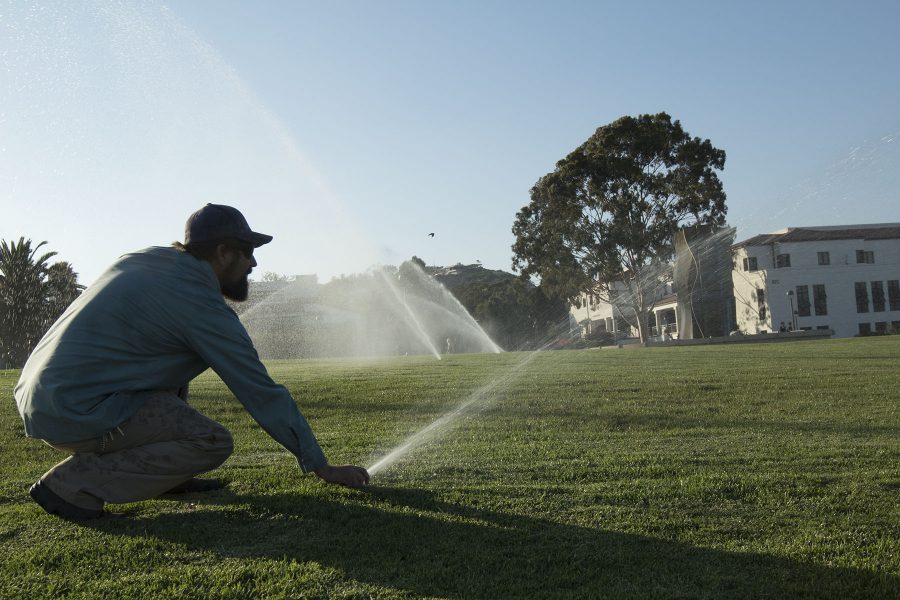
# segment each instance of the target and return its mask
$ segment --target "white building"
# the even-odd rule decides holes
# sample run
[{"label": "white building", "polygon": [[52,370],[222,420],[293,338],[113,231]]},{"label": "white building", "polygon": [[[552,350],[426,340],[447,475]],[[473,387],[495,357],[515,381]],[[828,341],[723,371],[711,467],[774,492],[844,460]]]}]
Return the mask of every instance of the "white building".
[{"label": "white building", "polygon": [[831,329],[838,338],[900,329],[900,223],[880,224],[789,228],[770,234],[758,235],[733,246],[734,268],[732,273],[738,329],[746,334],[780,331],[782,323],[789,329]]},{"label": "white building", "polygon": [[[599,338],[606,337],[611,341],[638,337],[637,328],[633,326],[623,317],[622,310],[628,312],[628,308],[621,309],[595,295],[582,293],[579,299],[580,306],[570,305],[570,323],[580,328],[581,336]],[[677,338],[678,332],[675,307],[677,300],[671,281],[660,284],[656,290],[649,311],[650,327],[649,334],[651,338],[659,340]]]},{"label": "white building", "polygon": [[[734,228],[708,225],[694,225],[679,230],[674,239],[675,254],[673,262],[653,277],[652,295],[647,298],[648,310],[649,338],[655,341],[709,337],[727,335],[734,327],[731,273],[731,250],[735,232]],[[597,337],[606,332],[612,332],[615,340],[637,335],[636,322],[627,304],[617,308],[589,294],[581,294],[579,306],[570,306],[571,321],[580,326],[582,337]],[[612,286],[620,295],[626,293],[624,284]],[[614,311],[619,318],[613,318]]]},{"label": "white building", "polygon": [[612,340],[616,340],[622,337],[631,337],[630,327],[627,331],[619,331],[621,320],[614,317],[615,310],[612,304],[602,300],[593,294],[581,293],[579,300],[580,306],[570,305],[570,323],[580,328],[582,337],[596,337],[607,333]]}]

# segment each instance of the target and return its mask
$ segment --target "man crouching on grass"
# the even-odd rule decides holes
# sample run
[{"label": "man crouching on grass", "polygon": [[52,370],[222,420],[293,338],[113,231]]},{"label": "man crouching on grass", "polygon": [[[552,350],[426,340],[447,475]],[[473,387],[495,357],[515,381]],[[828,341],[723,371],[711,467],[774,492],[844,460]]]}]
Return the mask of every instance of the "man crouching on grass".
[{"label": "man crouching on grass", "polygon": [[49,470],[30,489],[30,496],[48,512],[76,521],[102,516],[104,504],[147,500],[165,493],[203,491],[223,487],[219,481],[194,477],[221,465],[233,451],[232,435],[225,427],[194,410],[187,403],[188,382],[211,367],[264,430],[296,456],[303,473],[312,471],[326,482],[357,487],[368,484],[368,473],[358,465],[330,466],[311,429],[287,389],[273,381],[260,360],[243,325],[222,296],[241,302],[248,296],[248,276],[256,264],[253,251],[273,238],[252,231],[240,211],[229,206],[208,204],[188,217],[184,244],[150,248],[122,256],[68,308],[39,343],[23,369],[14,393],[27,434],[72,455]]}]

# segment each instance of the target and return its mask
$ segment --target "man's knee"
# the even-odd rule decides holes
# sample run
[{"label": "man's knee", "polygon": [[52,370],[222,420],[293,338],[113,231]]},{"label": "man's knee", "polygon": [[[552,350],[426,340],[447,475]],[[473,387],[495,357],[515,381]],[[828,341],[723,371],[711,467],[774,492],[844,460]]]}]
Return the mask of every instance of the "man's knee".
[{"label": "man's knee", "polygon": [[223,426],[220,425],[212,431],[209,440],[209,449],[208,451],[212,458],[218,460],[217,466],[224,462],[233,452],[234,446],[233,437],[230,431]]}]

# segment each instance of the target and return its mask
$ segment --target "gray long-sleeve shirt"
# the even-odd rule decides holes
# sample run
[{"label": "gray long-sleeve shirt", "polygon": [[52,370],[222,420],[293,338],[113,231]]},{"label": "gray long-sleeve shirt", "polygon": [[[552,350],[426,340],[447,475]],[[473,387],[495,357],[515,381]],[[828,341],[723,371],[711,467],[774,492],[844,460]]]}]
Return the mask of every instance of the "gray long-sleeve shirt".
[{"label": "gray long-sleeve shirt", "polygon": [[264,430],[296,456],[305,473],[326,465],[326,459],[312,431],[287,389],[273,381],[262,363],[242,323],[222,297],[217,277],[208,263],[173,248],[155,247],[122,256],[68,308],[42,339],[26,363],[14,393],[28,436],[55,442],[70,442],[98,437],[130,418],[139,407],[133,392],[180,388],[211,367]]}]

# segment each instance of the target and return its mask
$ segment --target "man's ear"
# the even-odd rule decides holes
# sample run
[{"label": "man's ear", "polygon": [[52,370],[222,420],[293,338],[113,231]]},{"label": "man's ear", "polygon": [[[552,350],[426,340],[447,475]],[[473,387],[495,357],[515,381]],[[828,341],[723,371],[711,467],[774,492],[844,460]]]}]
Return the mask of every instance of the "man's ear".
[{"label": "man's ear", "polygon": [[227,263],[229,260],[229,256],[231,252],[230,248],[224,243],[221,243],[216,245],[215,254],[216,258],[218,262]]},{"label": "man's ear", "polygon": [[215,248],[213,255],[213,259],[210,263],[217,275],[224,271],[225,268],[231,264],[231,256],[234,251],[225,244],[220,242]]}]

